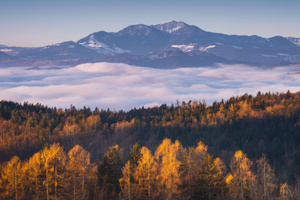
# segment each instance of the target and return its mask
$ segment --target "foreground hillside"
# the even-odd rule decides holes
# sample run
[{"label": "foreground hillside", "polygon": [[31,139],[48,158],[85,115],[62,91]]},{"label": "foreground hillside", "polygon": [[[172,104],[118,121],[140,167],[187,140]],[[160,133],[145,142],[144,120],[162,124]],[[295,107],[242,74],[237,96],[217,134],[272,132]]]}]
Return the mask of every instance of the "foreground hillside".
[{"label": "foreground hillside", "polygon": [[54,143],[59,143],[65,151],[69,151],[77,144],[90,153],[91,162],[98,162],[109,147],[118,144],[122,151],[123,163],[127,160],[131,148],[136,142],[154,152],[163,139],[167,137],[173,141],[178,140],[185,148],[197,145],[200,140],[208,147],[207,152],[223,160],[226,166],[230,166],[236,151],[241,150],[254,162],[264,154],[269,158],[270,167],[274,169],[279,181],[293,184],[300,172],[300,92],[292,93],[288,92],[284,94],[258,93],[255,97],[246,94],[239,97],[233,97],[226,101],[215,102],[210,107],[203,101],[177,102],[175,106],[162,105],[158,107],[133,109],[127,112],[121,111],[100,110],[96,108],[93,112],[90,108],[77,109],[73,106],[65,110],[47,107],[39,104],[33,105],[28,103],[20,104],[14,102],[0,101],[0,146],[1,162],[8,161],[15,155],[22,160],[30,158],[33,154]]}]

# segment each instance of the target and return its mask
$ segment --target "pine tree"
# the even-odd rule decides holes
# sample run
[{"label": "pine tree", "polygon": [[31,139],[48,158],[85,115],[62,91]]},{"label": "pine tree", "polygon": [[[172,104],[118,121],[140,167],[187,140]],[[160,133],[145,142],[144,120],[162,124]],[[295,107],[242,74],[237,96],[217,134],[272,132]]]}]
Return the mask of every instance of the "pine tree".
[{"label": "pine tree", "polygon": [[99,190],[100,190],[99,194],[101,199],[112,199],[117,198],[119,193],[121,190],[119,182],[119,180],[122,176],[122,172],[121,170],[122,166],[122,162],[120,156],[120,150],[118,145],[117,145],[110,147],[108,152],[106,152],[102,159],[98,168],[98,178]]},{"label": "pine tree", "polygon": [[222,175],[222,172],[214,162],[211,156],[208,154],[201,165],[201,169],[197,175],[196,176],[196,185],[194,198],[196,199],[209,200],[213,200],[217,198],[217,196],[224,196],[224,195],[226,191],[226,184],[224,179]]},{"label": "pine tree", "polygon": [[141,155],[140,148],[138,143],[136,143],[131,150],[129,159],[131,164],[131,168],[133,169],[137,166],[139,161],[141,157]]}]

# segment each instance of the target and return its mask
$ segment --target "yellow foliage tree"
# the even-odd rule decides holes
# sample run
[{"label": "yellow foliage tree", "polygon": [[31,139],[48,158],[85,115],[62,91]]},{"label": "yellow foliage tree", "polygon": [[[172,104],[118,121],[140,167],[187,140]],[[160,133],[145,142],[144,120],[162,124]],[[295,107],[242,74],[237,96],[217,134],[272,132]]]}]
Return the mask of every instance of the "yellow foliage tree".
[{"label": "yellow foliage tree", "polygon": [[243,151],[239,150],[237,151],[236,151],[231,161],[230,166],[233,177],[231,181],[230,182],[229,188],[231,188],[232,195],[238,197],[238,198],[243,200],[245,199],[249,199],[251,195],[250,192],[254,182],[255,182],[255,178],[254,174],[250,170],[252,163],[243,152]]},{"label": "yellow foliage tree", "polygon": [[0,184],[1,188],[0,192],[0,197],[2,197],[2,199],[14,199],[19,200],[17,199],[22,199],[24,194],[24,179],[25,181],[24,171],[22,168],[21,161],[18,156],[13,156],[15,157],[12,157],[10,161],[9,161],[5,164],[1,173]]},{"label": "yellow foliage tree", "polygon": [[63,185],[63,179],[62,174],[64,170],[63,168],[65,167],[66,157],[62,147],[57,143],[53,143],[48,149],[48,147],[44,148],[42,152],[41,153],[41,157],[44,168],[45,176],[44,184],[46,191],[46,195],[45,195],[47,199],[48,200],[52,198],[57,199],[58,197],[58,186]]},{"label": "yellow foliage tree", "polygon": [[41,152],[37,152],[32,156],[26,164],[25,166],[26,174],[28,178],[29,184],[29,189],[31,194],[33,198],[38,199],[39,199],[41,195],[42,185],[42,175],[44,171],[44,164],[41,158]]},{"label": "yellow foliage tree", "polygon": [[156,195],[155,186],[155,178],[157,174],[157,163],[156,163],[154,158],[149,149],[145,147],[142,147],[140,151],[141,153],[141,157],[139,161],[134,175],[135,181],[137,184],[137,194],[136,198],[139,199],[155,199],[155,193]]},{"label": "yellow foliage tree", "polygon": [[183,148],[179,141],[175,141],[173,145],[170,139],[164,139],[161,145],[160,144],[155,153],[155,158],[159,166],[158,169],[159,172],[156,178],[158,182],[157,185],[159,198],[164,199],[175,199],[179,197],[181,193],[180,188],[182,181],[181,177],[182,173],[180,170],[180,167],[183,162],[184,149]]},{"label": "yellow foliage tree", "polygon": [[85,186],[86,186],[85,180],[87,167],[90,165],[90,153],[89,153],[83,149],[80,145],[75,145],[68,153],[68,158],[67,169],[69,173],[69,177],[72,185],[71,188],[73,199],[86,199],[86,190]]}]

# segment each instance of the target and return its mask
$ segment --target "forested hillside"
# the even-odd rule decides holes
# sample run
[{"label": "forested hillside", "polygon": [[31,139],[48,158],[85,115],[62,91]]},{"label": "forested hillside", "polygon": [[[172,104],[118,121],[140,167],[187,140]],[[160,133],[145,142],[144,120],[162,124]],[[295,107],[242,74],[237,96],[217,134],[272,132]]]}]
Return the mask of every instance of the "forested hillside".
[{"label": "forested hillside", "polygon": [[[130,193],[124,191],[133,191],[131,198],[143,199],[147,197],[165,199],[186,196],[193,198],[203,195],[203,191],[210,190],[196,187],[208,180],[200,174],[208,170],[218,170],[210,173],[219,174],[214,182],[219,181],[219,189],[217,194],[230,199],[234,195],[238,195],[242,198],[254,198],[262,194],[259,189],[262,162],[267,162],[262,166],[268,166],[273,178],[272,197],[283,195],[288,191],[287,196],[299,194],[296,189],[299,185],[300,167],[300,92],[292,93],[288,92],[283,94],[259,93],[254,97],[246,94],[238,97],[233,97],[226,101],[215,102],[210,107],[203,101],[178,102],[174,105],[162,105],[158,107],[133,109],[129,111],[93,110],[87,107],[78,110],[73,106],[66,110],[51,108],[38,104],[34,105],[29,103],[19,104],[14,102],[0,101],[0,158],[2,163],[1,176],[1,195],[7,196],[19,194],[19,199],[36,197],[53,199],[54,196],[58,198],[72,198],[80,193],[82,198],[92,199],[108,193],[114,195],[110,198],[127,198]],[[107,164],[112,162],[112,156],[116,168],[123,171],[108,180],[100,175],[108,173]],[[31,177],[32,182],[20,182],[20,185],[11,183],[11,178],[14,173],[13,169],[17,170],[21,177]],[[136,152],[138,158],[132,160],[132,147],[136,142],[141,146]],[[237,162],[246,162],[245,175],[240,174]],[[141,182],[138,177],[148,177],[148,183],[141,186],[133,186]],[[71,186],[63,182],[57,183],[66,176],[75,183]],[[194,160],[200,162],[192,166],[190,162],[193,155],[202,157]],[[199,145],[205,150],[203,154],[195,153]],[[41,172],[29,162],[35,162],[41,168]],[[87,167],[75,168],[77,161]],[[7,190],[4,185],[10,188],[11,192],[7,195],[2,192]],[[150,161],[155,166],[154,171],[148,167]],[[71,191],[74,195],[57,197]],[[222,162],[222,167],[212,164],[216,162]],[[165,162],[166,158],[170,159],[169,165]],[[262,190],[265,197],[268,191]],[[133,190],[142,187],[138,192]],[[142,171],[143,167],[149,171]],[[171,166],[175,168],[173,172]]]}]

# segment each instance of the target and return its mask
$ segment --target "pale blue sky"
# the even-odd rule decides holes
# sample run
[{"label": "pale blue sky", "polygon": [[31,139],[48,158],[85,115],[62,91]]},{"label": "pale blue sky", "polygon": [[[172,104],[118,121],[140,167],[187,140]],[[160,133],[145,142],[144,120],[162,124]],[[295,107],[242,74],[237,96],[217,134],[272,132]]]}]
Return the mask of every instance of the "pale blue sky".
[{"label": "pale blue sky", "polygon": [[258,35],[264,37],[271,37],[276,35],[300,37],[300,28],[299,24],[300,16],[300,0],[62,0],[61,0],[0,0],[0,44],[12,46],[42,46],[70,40],[76,41],[85,36],[93,32],[104,30],[104,31],[113,32],[119,31],[129,25],[142,23],[147,25],[156,24],[172,20],[183,21],[189,24],[197,26],[207,31],[229,34],[246,35]]}]

